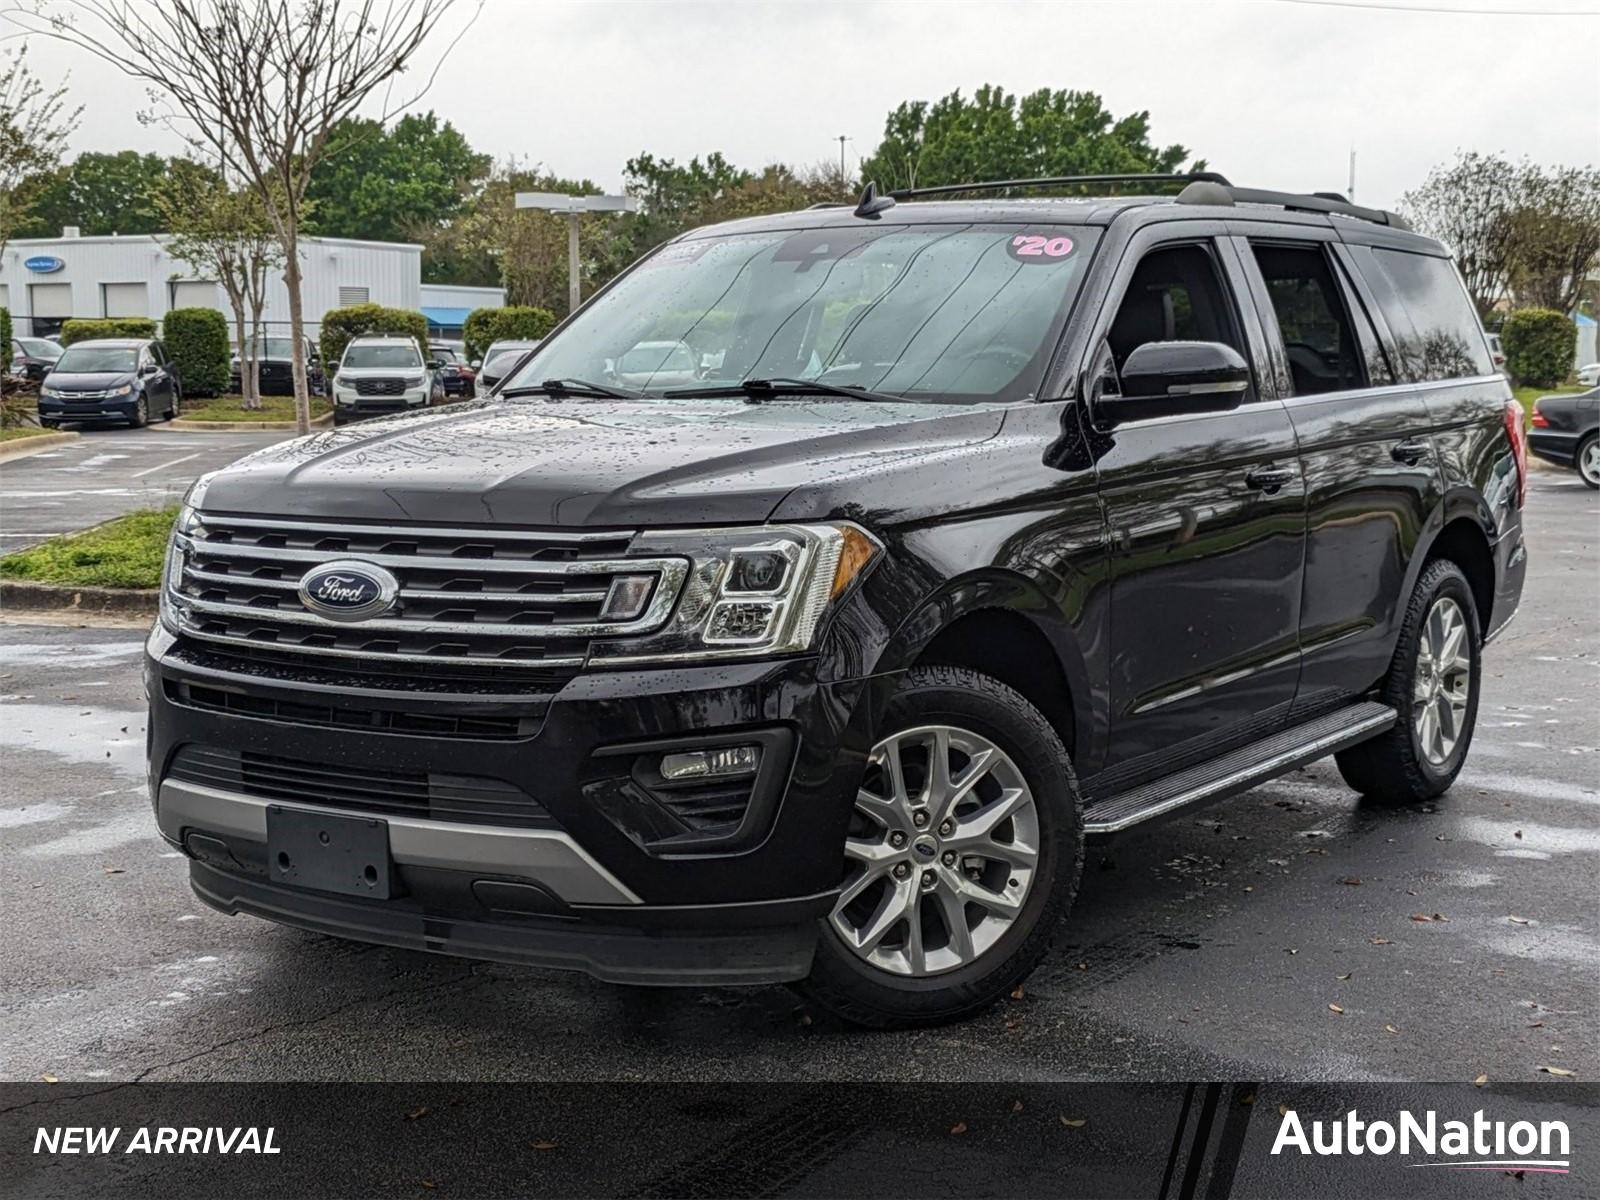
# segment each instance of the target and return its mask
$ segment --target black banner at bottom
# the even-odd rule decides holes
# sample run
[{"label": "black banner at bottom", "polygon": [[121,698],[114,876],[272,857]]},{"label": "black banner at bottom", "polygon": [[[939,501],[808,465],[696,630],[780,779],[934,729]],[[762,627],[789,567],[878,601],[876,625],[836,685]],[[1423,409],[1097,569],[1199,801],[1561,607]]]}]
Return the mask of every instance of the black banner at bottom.
[{"label": "black banner at bottom", "polygon": [[0,1194],[21,1197],[148,1196],[171,1200],[404,1197],[1146,1197],[1156,1200],[1319,1197],[1600,1197],[1600,1087],[1565,1079],[1535,1085],[1219,1084],[272,1084],[0,1084]]}]

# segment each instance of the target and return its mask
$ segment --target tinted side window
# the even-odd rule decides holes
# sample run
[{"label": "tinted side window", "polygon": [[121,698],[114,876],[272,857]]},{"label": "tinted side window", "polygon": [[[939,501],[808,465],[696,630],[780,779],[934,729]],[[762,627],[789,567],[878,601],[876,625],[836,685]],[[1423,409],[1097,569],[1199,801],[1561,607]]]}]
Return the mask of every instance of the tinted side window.
[{"label": "tinted side window", "polygon": [[1304,395],[1361,388],[1368,384],[1362,353],[1342,295],[1326,255],[1320,246],[1251,245],[1272,303],[1290,367],[1295,394]]},{"label": "tinted side window", "polygon": [[1198,244],[1155,249],[1140,259],[1107,337],[1118,369],[1134,349],[1147,342],[1182,340],[1222,342],[1245,354],[1232,305],[1211,252]]},{"label": "tinted side window", "polygon": [[1489,375],[1494,370],[1480,321],[1449,259],[1375,247],[1365,261],[1375,264],[1378,278],[1368,278],[1394,336],[1399,372],[1409,382]]}]

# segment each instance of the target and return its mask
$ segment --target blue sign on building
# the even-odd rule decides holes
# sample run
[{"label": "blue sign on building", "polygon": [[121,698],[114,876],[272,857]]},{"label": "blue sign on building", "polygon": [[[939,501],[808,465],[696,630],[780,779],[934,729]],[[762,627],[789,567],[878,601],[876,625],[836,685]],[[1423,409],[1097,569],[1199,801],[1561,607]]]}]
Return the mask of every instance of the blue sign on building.
[{"label": "blue sign on building", "polygon": [[66,265],[64,260],[58,257],[47,255],[40,255],[28,258],[24,262],[24,266],[28,271],[36,273],[52,273],[62,270]]}]

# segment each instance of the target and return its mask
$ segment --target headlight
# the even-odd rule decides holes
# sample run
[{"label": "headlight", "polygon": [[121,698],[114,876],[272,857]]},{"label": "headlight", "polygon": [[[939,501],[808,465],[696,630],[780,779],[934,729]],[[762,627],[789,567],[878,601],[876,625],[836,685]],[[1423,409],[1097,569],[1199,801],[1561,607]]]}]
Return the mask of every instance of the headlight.
[{"label": "headlight", "polygon": [[423,386],[426,381],[426,376],[420,375],[413,377],[408,377],[403,380],[404,386],[408,388],[415,388]]},{"label": "headlight", "polygon": [[175,601],[174,595],[181,582],[186,559],[183,540],[194,533],[200,526],[198,514],[194,507],[186,500],[180,507],[166,553],[159,597],[159,615],[162,623],[170,632],[179,633],[179,601]]},{"label": "headlight", "polygon": [[644,534],[634,542],[629,554],[690,558],[691,566],[677,602],[665,625],[655,632],[615,641],[595,640],[590,657],[597,665],[650,661],[745,657],[804,652],[811,648],[828,607],[850,588],[882,551],[881,542],[851,523]]},{"label": "headlight", "polygon": [[58,389],[45,385],[41,385],[39,392],[40,396],[46,398],[59,398],[62,394]]},{"label": "headlight", "polygon": [[132,393],[133,389],[132,385],[126,384],[110,390],[109,394],[113,396],[127,395]]}]

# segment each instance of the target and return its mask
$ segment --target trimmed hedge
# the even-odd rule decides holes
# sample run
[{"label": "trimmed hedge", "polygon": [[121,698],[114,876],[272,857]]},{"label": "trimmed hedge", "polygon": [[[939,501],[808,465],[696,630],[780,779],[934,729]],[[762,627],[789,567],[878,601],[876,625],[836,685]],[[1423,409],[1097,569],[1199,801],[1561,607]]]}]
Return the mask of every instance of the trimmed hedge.
[{"label": "trimmed hedge", "polygon": [[230,382],[230,347],[227,322],[222,313],[214,309],[197,307],[171,310],[163,319],[163,342],[169,354],[177,363],[181,382],[185,395],[217,395],[226,391]]},{"label": "trimmed hedge", "polygon": [[13,325],[11,315],[8,308],[0,306],[0,349],[5,355],[4,363],[9,363],[11,354],[11,342],[13,335]]},{"label": "trimmed hedge", "polygon": [[527,340],[543,338],[557,322],[555,314],[546,308],[533,306],[509,306],[497,308],[479,308],[472,311],[465,320],[463,334],[468,360],[480,360],[490,344],[499,340]]},{"label": "trimmed hedge", "polygon": [[331,371],[341,359],[344,349],[353,338],[363,335],[410,336],[416,340],[425,358],[429,357],[428,352],[429,339],[427,318],[422,312],[387,307],[375,304],[365,304],[331,310],[323,316],[320,339],[321,356],[327,370]]},{"label": "trimmed hedge", "polygon": [[149,318],[74,318],[65,321],[61,333],[61,341],[64,347],[84,340],[114,338],[154,338],[158,335],[155,321]]},{"label": "trimmed hedge", "polygon": [[1575,323],[1563,314],[1551,309],[1529,308],[1513,312],[1507,318],[1501,330],[1502,345],[1507,361],[1507,368],[1519,383],[1535,387],[1553,387],[1563,382],[1574,368],[1577,332]]}]

